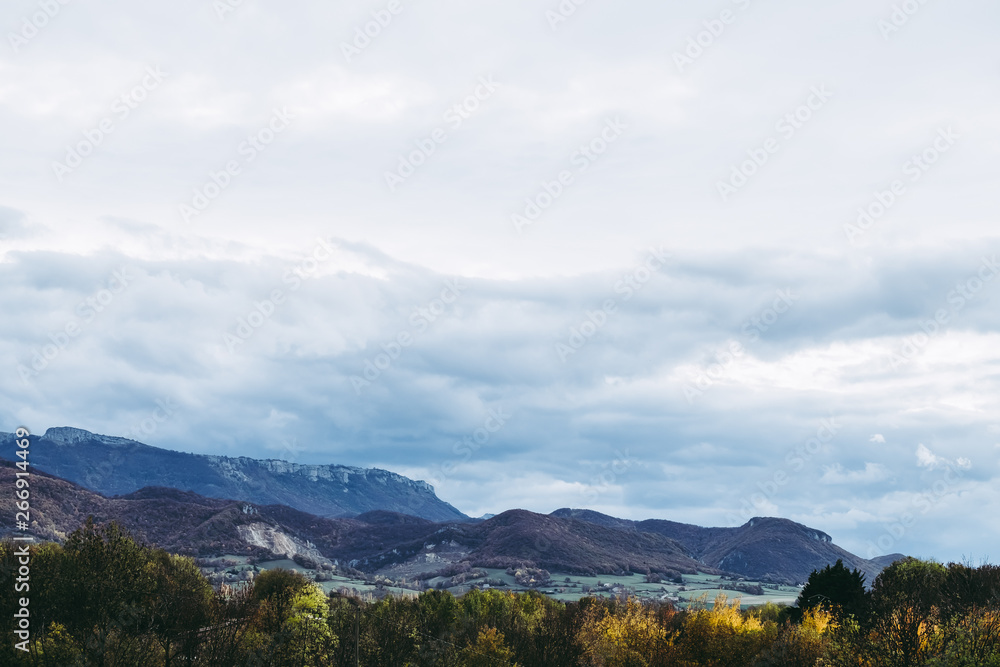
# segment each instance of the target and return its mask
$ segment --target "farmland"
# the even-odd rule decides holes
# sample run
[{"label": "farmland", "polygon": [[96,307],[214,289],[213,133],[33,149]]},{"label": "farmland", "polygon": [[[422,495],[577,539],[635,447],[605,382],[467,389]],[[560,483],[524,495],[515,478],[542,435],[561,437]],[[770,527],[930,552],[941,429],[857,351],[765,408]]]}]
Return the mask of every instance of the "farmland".
[{"label": "farmland", "polygon": [[646,575],[636,573],[613,575],[587,576],[555,572],[542,585],[528,585],[518,582],[516,575],[500,568],[473,568],[473,574],[480,575],[455,585],[448,585],[450,577],[438,576],[414,582],[403,576],[401,581],[387,578],[384,573],[370,577],[342,573],[324,567],[310,568],[290,559],[260,561],[251,565],[244,556],[224,555],[218,560],[225,564],[222,569],[202,567],[205,575],[229,574],[218,579],[230,583],[245,580],[244,572],[283,569],[298,572],[318,584],[326,593],[343,589],[361,594],[386,595],[415,595],[426,589],[445,590],[458,597],[474,589],[487,590],[491,588],[515,592],[538,591],[555,600],[570,602],[586,597],[614,597],[629,596],[648,601],[669,602],[681,608],[704,597],[711,601],[720,591],[730,599],[739,599],[743,608],[770,603],[792,605],[800,592],[801,587],[752,581],[705,573],[679,575],[680,581],[649,581]]}]

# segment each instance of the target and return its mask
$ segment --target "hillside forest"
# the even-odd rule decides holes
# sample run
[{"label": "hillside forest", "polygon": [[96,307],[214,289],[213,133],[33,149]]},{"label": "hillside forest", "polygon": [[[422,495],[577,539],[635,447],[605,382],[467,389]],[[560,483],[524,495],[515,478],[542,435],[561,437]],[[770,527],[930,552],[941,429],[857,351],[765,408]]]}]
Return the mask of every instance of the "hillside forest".
[{"label": "hillside forest", "polygon": [[[766,605],[745,609],[722,594],[679,609],[668,603],[641,602],[633,598],[584,598],[576,602],[559,602],[534,591],[473,590],[460,597],[434,589],[409,597],[361,598],[345,590],[326,593],[295,571],[267,570],[246,585],[213,587],[191,559],[142,544],[115,523],[99,525],[90,520],[64,541],[30,546],[30,590],[15,593],[19,562],[13,541],[0,542],[0,614],[5,640],[0,647],[0,664],[57,667],[88,665],[111,667],[202,665],[215,667],[394,666],[696,666],[828,666],[917,667],[1000,666],[1000,567],[903,559],[885,568],[869,586],[863,574],[838,563],[812,573],[795,606]],[[29,637],[22,642],[17,634],[19,597],[29,597]]]}]

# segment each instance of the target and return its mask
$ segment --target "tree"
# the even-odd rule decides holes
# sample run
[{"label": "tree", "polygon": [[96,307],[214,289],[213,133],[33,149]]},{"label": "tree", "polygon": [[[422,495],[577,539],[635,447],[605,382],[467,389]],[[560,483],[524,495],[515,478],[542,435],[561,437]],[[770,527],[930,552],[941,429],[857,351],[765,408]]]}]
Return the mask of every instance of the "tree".
[{"label": "tree", "polygon": [[504,635],[493,628],[486,628],[478,633],[477,640],[462,650],[459,655],[463,667],[517,667],[516,663],[512,663],[513,653],[504,643]]},{"label": "tree", "polygon": [[971,610],[1000,605],[1000,566],[987,564],[974,568],[966,564],[950,563],[947,568],[947,573],[942,592],[942,610],[948,618],[965,614]]},{"label": "tree", "polygon": [[649,665],[670,664],[674,655],[673,637],[664,627],[655,608],[641,603],[634,598],[629,598],[624,604],[613,602],[608,604],[598,603],[591,604],[587,607],[579,636],[586,655],[591,664],[612,667],[645,667]]},{"label": "tree", "polygon": [[153,550],[140,544],[115,522],[98,527],[90,516],[85,525],[69,536],[63,550],[63,560],[58,578],[61,587],[60,602],[63,606],[62,621],[85,655],[88,662],[100,666],[111,663],[126,664],[131,660],[142,661],[156,651],[147,645],[152,638],[148,633],[152,620],[146,604],[150,590],[155,588],[151,570],[147,567]]},{"label": "tree", "polygon": [[190,661],[194,659],[198,646],[198,631],[209,624],[211,617],[213,590],[192,559],[169,554],[161,550],[156,550],[148,566],[150,578],[154,583],[149,602],[149,608],[152,614],[152,629],[159,641],[164,653],[164,667],[170,667],[174,653],[174,645]]},{"label": "tree", "polygon": [[250,660],[250,644],[247,640],[248,636],[254,634],[253,626],[258,620],[258,602],[252,598],[252,587],[241,586],[231,589],[224,589],[213,596],[211,613],[212,625],[202,635],[199,658],[208,667],[228,667],[232,665],[248,665]]},{"label": "tree", "polygon": [[947,570],[939,563],[910,558],[897,561],[883,570],[875,580],[870,594],[867,625],[872,641],[866,643],[865,649],[880,664],[890,664],[900,667],[921,666],[931,653],[930,638],[938,619],[943,587],[947,577]]},{"label": "tree", "polygon": [[264,571],[255,581],[251,598],[258,603],[257,627],[254,642],[257,646],[254,655],[254,663],[264,665],[316,665],[327,664],[328,655],[336,641],[327,623],[328,601],[322,590],[299,573],[281,569]]},{"label": "tree", "polygon": [[848,615],[861,616],[865,606],[865,575],[857,569],[849,570],[839,558],[833,566],[829,565],[822,569],[813,571],[797,600],[797,607],[802,611],[819,606],[833,610],[839,615]]},{"label": "tree", "polygon": [[353,657],[354,647],[353,637],[355,614],[360,613],[362,620],[362,650],[369,664],[390,665],[407,665],[415,653],[420,637],[417,633],[417,602],[409,598],[399,598],[392,596],[388,596],[372,604],[365,605],[362,611],[356,611],[354,605],[359,603],[355,600],[331,599],[331,614],[339,613],[341,631],[351,638],[343,642]]},{"label": "tree", "polygon": [[734,667],[752,664],[755,657],[777,637],[777,626],[773,623],[762,623],[757,612],[741,612],[739,598],[729,602],[726,595],[719,592],[710,610],[706,605],[707,594],[697,599],[685,616],[682,633],[677,642],[681,652],[681,664],[712,665],[716,667]]},{"label": "tree", "polygon": [[289,664],[293,664],[297,667],[313,666],[318,667],[328,665],[331,652],[336,648],[337,640],[330,631],[327,621],[328,603],[327,597],[319,587],[311,583],[297,591],[292,600],[291,607],[283,631],[287,633],[293,659]]},{"label": "tree", "polygon": [[833,612],[820,605],[805,609],[802,613],[801,623],[795,624],[787,623],[779,629],[779,633],[775,641],[765,649],[753,664],[757,667],[812,667],[818,664],[818,660],[826,653],[832,634],[838,627]]},{"label": "tree", "polygon": [[253,589],[253,598],[260,601],[274,601],[286,607],[298,592],[310,585],[310,581],[298,572],[279,568],[264,571],[255,579]]}]

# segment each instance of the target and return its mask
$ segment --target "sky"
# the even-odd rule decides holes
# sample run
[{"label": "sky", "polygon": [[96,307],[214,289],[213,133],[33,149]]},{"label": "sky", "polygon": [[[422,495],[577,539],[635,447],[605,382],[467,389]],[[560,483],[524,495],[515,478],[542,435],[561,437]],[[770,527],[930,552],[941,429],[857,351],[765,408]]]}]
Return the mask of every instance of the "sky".
[{"label": "sky", "polygon": [[754,516],[781,516],[827,531],[839,545],[866,557],[896,552],[945,561],[996,559],[1000,551],[1000,275],[996,190],[1000,152],[998,5],[982,0],[957,3],[877,0],[813,3],[746,0],[683,3],[559,0],[367,0],[351,3],[184,0],[168,3],[11,0],[0,14],[0,128],[0,431],[70,426],[190,452],[386,468],[433,484],[439,496],[470,515],[583,506],[622,517],[736,527]]}]

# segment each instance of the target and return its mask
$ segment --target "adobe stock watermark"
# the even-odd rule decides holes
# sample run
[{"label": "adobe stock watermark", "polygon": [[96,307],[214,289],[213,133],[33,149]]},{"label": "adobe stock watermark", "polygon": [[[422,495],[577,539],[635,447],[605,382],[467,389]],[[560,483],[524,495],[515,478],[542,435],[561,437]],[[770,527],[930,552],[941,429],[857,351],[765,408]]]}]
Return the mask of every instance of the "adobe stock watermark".
[{"label": "adobe stock watermark", "polygon": [[276,137],[287,129],[295,117],[284,106],[281,110],[275,108],[265,127],[250,135],[237,146],[237,154],[244,159],[231,159],[218,171],[209,171],[208,178],[203,185],[194,189],[190,203],[179,203],[178,210],[184,223],[190,223],[193,218],[198,216],[232,184],[234,178],[242,173],[243,167],[251,163],[274,141]]},{"label": "adobe stock watermark", "polygon": [[154,402],[156,406],[149,414],[130,427],[130,429],[122,436],[127,438],[141,442],[138,438],[148,437],[156,433],[159,429],[161,425],[165,423],[174,416],[178,408],[177,404],[169,397],[156,399]]},{"label": "adobe stock watermark", "polygon": [[[576,175],[573,170],[567,169],[559,172],[552,181],[543,181],[536,194],[525,199],[525,206],[519,213],[511,214],[511,220],[517,233],[521,235],[523,228],[534,224],[575,182]],[[605,155],[611,145],[617,141],[628,127],[617,115],[614,119],[608,119],[600,133],[581,146],[571,155],[569,162],[578,175],[586,172],[601,156]]]},{"label": "adobe stock watermark", "polygon": [[586,4],[587,0],[561,0],[556,7],[545,12],[545,17],[552,31],[555,32],[559,26],[571,18],[582,5]]},{"label": "adobe stock watermark", "polygon": [[40,9],[29,16],[22,17],[20,29],[16,32],[8,32],[8,40],[15,55],[33,39],[60,13],[63,6],[69,4],[70,0],[39,0],[38,5]]},{"label": "adobe stock watermark", "polygon": [[692,377],[690,382],[683,385],[683,393],[689,405],[693,404],[696,399],[700,397],[710,388],[727,376],[746,352],[743,344],[737,341],[729,341],[723,349],[716,352],[714,356],[715,362]]},{"label": "adobe stock watermark", "polygon": [[[599,309],[585,312],[585,319],[578,325],[570,328],[568,339],[555,343],[555,351],[561,362],[565,364],[569,356],[577,353],[592,339],[594,335],[606,325],[610,317],[617,312],[619,304],[617,298],[609,298],[604,301]],[[625,274],[614,284],[614,293],[619,294],[622,302],[628,302],[662,269],[672,254],[661,248],[650,248],[646,260],[631,271]]]},{"label": "adobe stock watermark", "polygon": [[450,280],[446,280],[438,298],[432,300],[424,306],[415,308],[409,319],[409,327],[400,331],[388,342],[380,345],[381,351],[372,358],[366,360],[361,375],[351,375],[350,382],[359,397],[363,389],[370,386],[401,357],[404,350],[412,346],[421,334],[448,312],[449,307],[453,308],[466,288],[458,277]]},{"label": "adobe stock watermark", "polygon": [[69,345],[72,340],[80,336],[97,317],[106,311],[120,295],[128,289],[134,279],[129,273],[131,267],[123,266],[111,274],[103,287],[77,304],[75,311],[76,317],[71,318],[60,328],[53,332],[48,333],[48,342],[31,348],[30,360],[26,364],[18,363],[17,368],[18,374],[23,383],[27,384],[41,374]]},{"label": "adobe stock watermark", "polygon": [[[689,38],[686,47],[681,51],[675,51],[672,56],[679,73],[683,74],[686,68],[691,66],[707,52],[726,31],[727,27],[735,23],[738,17],[738,13],[730,9],[724,9],[717,16],[702,22],[703,29]],[[752,5],[752,0],[731,0],[741,12],[746,10]]]},{"label": "adobe stock watermark", "polygon": [[744,336],[752,342],[758,341],[763,333],[768,332],[773,325],[794,307],[799,298],[789,289],[780,289],[775,292],[775,297],[769,307],[764,308],[761,312],[745,321],[741,330]]},{"label": "adobe stock watermark", "polygon": [[289,462],[294,462],[298,459],[298,455],[306,449],[299,443],[296,437],[292,437],[283,439],[279,447],[279,456],[284,457],[281,459]]},{"label": "adobe stock watermark", "polygon": [[430,483],[437,485],[443,483],[454,474],[456,469],[463,464],[469,462],[482,449],[487,446],[513,417],[504,411],[503,407],[487,409],[487,416],[480,427],[453,444],[452,449],[455,458],[441,464],[431,477]]},{"label": "adobe stock watermark", "polygon": [[815,113],[822,109],[833,96],[824,83],[810,88],[810,93],[803,103],[777,120],[773,127],[782,139],[772,136],[763,141],[761,145],[747,150],[747,158],[737,165],[733,165],[728,180],[718,180],[715,187],[723,202],[727,201],[747,184],[782,146],[781,140],[789,140],[813,118]]},{"label": "adobe stock watermark", "polygon": [[[875,192],[869,204],[858,208],[856,222],[852,224],[844,224],[843,229],[848,240],[853,246],[879,220],[908,192],[907,186],[903,179],[894,179],[886,189]],[[929,169],[946,153],[953,147],[960,136],[953,131],[952,126],[937,129],[937,135],[931,144],[905,162],[902,167],[902,174],[912,183],[918,182]]]},{"label": "adobe stock watermark", "polygon": [[730,525],[742,525],[748,520],[769,510],[770,501],[791,479],[792,474],[801,472],[810,460],[823,450],[824,446],[832,442],[843,427],[836,416],[822,420],[813,437],[789,450],[784,458],[784,465],[778,468],[770,475],[756,484],[758,491],[743,497],[740,502],[739,514],[731,513],[728,519]]},{"label": "adobe stock watermark", "polygon": [[[384,178],[390,192],[394,192],[436,153],[439,146],[449,139],[449,130],[444,127],[437,127],[425,136],[414,141],[415,149],[406,154],[399,154],[396,171],[384,171]],[[479,78],[477,87],[460,102],[453,105],[443,114],[443,120],[452,131],[458,130],[496,91],[499,84],[493,80],[493,75]]]},{"label": "adobe stock watermark", "polygon": [[980,291],[1000,273],[1000,265],[995,254],[991,257],[983,257],[977,270],[970,276],[957,284],[946,296],[948,306],[937,309],[932,317],[921,322],[919,326],[920,330],[905,338],[898,351],[889,353],[888,365],[895,371],[913,359],[929,345],[930,341],[943,332],[954,318],[978,295]]},{"label": "adobe stock watermark", "polygon": [[939,503],[952,492],[953,488],[962,481],[966,470],[971,469],[971,462],[966,459],[959,459],[954,462],[944,462],[944,473],[928,487],[911,499],[909,504],[911,509],[883,525],[883,533],[875,540],[868,540],[866,557],[870,559],[889,553],[917,523],[920,517],[926,515]]},{"label": "adobe stock watermark", "polygon": [[888,41],[891,35],[901,29],[908,24],[912,17],[916,15],[929,0],[906,0],[897,4],[893,4],[891,13],[888,19],[879,19],[877,26],[885,41]]},{"label": "adobe stock watermark", "polygon": [[223,341],[231,354],[241,345],[248,341],[267,322],[271,319],[282,305],[286,303],[288,296],[301,288],[304,280],[314,277],[321,264],[333,258],[335,249],[327,239],[317,238],[314,246],[306,257],[298,261],[282,275],[282,283],[287,288],[275,288],[263,299],[254,303],[253,309],[245,316],[239,318],[233,332],[226,331],[223,335]]},{"label": "adobe stock watermark", "polygon": [[110,110],[113,115],[104,117],[93,127],[82,132],[83,139],[72,145],[66,147],[66,153],[62,162],[53,161],[52,169],[60,184],[65,177],[81,166],[86,158],[93,154],[116,129],[120,123],[126,120],[149,96],[152,91],[159,87],[168,74],[162,71],[159,66],[148,66],[141,82],[115,99],[110,106]]},{"label": "adobe stock watermark", "polygon": [[602,464],[603,471],[592,477],[581,493],[584,506],[594,504],[600,496],[606,493],[618,482],[621,477],[639,463],[637,459],[633,459],[629,454],[629,450],[627,449],[623,452],[617,449],[613,452],[616,458],[609,462]]},{"label": "adobe stock watermark", "polygon": [[[743,359],[747,350],[740,341],[730,341],[725,349],[715,353],[716,362],[692,377],[690,382],[684,385],[683,392],[689,406],[713,386],[727,377],[736,367],[738,361]],[[775,296],[770,305],[765,307],[756,315],[744,322],[741,331],[744,337],[751,342],[756,342],[793,308],[799,299],[790,289],[780,289],[775,291]]]},{"label": "adobe stock watermark", "polygon": [[382,33],[404,9],[401,0],[389,0],[384,9],[377,10],[371,13],[371,20],[355,28],[353,40],[349,42],[345,41],[341,42],[340,48],[348,65],[352,62],[354,58],[361,55]]},{"label": "adobe stock watermark", "polygon": [[220,21],[225,21],[228,15],[236,11],[236,9],[243,5],[244,0],[214,0],[213,4],[213,8]]}]

